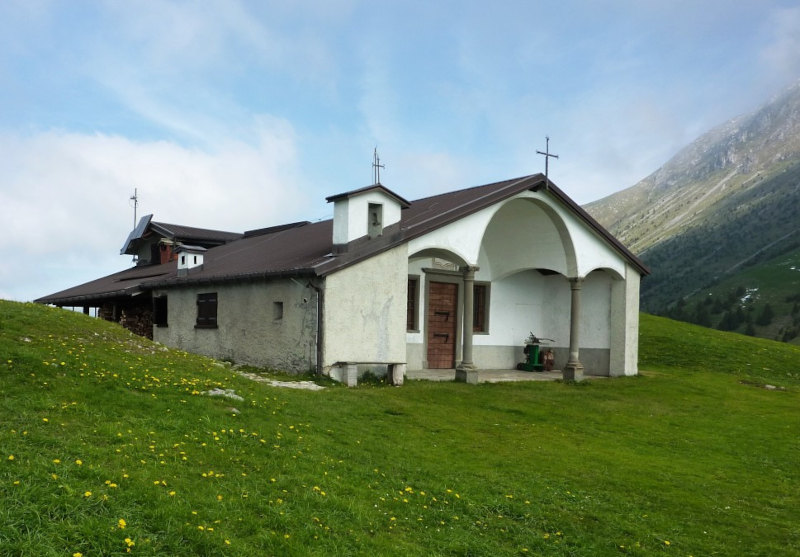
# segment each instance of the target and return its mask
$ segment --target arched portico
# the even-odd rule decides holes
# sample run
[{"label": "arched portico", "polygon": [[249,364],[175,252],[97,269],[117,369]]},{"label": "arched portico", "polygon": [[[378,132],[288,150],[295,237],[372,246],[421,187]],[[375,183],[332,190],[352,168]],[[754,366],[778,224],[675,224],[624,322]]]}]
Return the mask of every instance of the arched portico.
[{"label": "arched portico", "polygon": [[461,255],[443,248],[430,247],[410,254],[408,260],[408,277],[407,358],[412,369],[435,368],[452,369],[470,359],[471,345],[464,343],[464,331],[466,326],[465,311],[470,302],[471,287],[466,286],[464,270],[472,268]]},{"label": "arched portico", "polygon": [[427,360],[434,340],[430,326],[434,317],[431,311],[431,286],[449,282],[455,306],[455,326],[452,364],[467,373],[472,369],[513,369],[523,358],[524,339],[532,332],[540,338],[551,338],[557,369],[567,370],[566,379],[580,379],[585,362],[587,375],[628,374],[630,340],[624,326],[617,327],[613,320],[616,315],[630,316],[631,289],[627,287],[626,266],[592,234],[580,229],[577,220],[539,192],[525,192],[411,243],[409,247],[409,305],[417,308],[418,319],[411,319],[407,334],[409,369],[436,367]]}]

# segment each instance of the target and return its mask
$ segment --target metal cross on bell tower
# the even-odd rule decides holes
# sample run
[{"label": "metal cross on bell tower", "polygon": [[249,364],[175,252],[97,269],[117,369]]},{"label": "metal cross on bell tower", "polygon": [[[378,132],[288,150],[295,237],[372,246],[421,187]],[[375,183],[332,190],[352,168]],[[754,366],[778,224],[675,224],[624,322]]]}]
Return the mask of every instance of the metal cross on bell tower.
[{"label": "metal cross on bell tower", "polygon": [[545,152],[539,151],[535,151],[539,154],[545,156],[545,186],[546,190],[549,190],[550,183],[549,180],[549,158],[554,158],[559,159],[558,155],[552,154],[549,151],[549,136],[546,136],[546,148]]},{"label": "metal cross on bell tower", "polygon": [[373,167],[373,184],[380,184],[380,169],[385,168],[385,164],[380,164],[380,159],[377,153],[377,146],[374,150],[373,161],[372,165]]}]

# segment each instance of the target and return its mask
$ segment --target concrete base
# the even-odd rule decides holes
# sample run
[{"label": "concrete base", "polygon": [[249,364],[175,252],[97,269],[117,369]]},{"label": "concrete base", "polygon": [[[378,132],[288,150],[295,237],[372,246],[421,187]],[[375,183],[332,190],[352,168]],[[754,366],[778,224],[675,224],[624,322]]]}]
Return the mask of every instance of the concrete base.
[{"label": "concrete base", "polygon": [[345,383],[349,387],[353,387],[357,386],[358,376],[358,368],[356,364],[346,364],[341,366],[342,370],[341,375],[341,382]]},{"label": "concrete base", "polygon": [[469,384],[477,384],[479,381],[479,373],[477,369],[471,368],[466,368],[460,367],[455,369],[455,380],[459,382],[465,382]]},{"label": "concrete base", "polygon": [[388,378],[391,384],[395,386],[402,386],[403,384],[407,366],[406,364],[390,364],[388,367]]},{"label": "concrete base", "polygon": [[579,381],[583,380],[584,376],[584,366],[579,362],[568,362],[563,369],[562,375],[564,381]]},{"label": "concrete base", "polygon": [[[358,378],[364,371],[364,367],[375,366],[386,366],[386,381],[393,385],[398,386],[403,384],[407,368],[407,364],[403,363],[385,364],[378,364],[345,362],[341,362],[331,366],[328,374],[333,380],[343,383],[349,387],[356,387],[358,383]],[[378,376],[383,377],[382,371]],[[359,366],[363,366],[360,371]]]}]

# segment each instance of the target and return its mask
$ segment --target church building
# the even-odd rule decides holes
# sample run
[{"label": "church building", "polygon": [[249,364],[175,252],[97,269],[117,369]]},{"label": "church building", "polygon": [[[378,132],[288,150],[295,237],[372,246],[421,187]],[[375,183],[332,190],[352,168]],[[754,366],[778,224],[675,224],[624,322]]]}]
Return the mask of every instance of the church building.
[{"label": "church building", "polygon": [[136,267],[44,297],[36,302],[65,306],[98,307],[100,316],[122,323],[162,344],[227,360],[293,372],[317,371],[353,386],[362,372],[385,373],[398,385],[408,370],[454,369],[457,378],[470,382],[488,370],[510,370],[526,359],[525,343],[531,335],[548,341],[554,367],[570,380],[590,376],[636,375],[638,368],[639,283],[648,270],[641,261],[541,173],[409,201],[379,183],[326,198],[333,206],[333,219],[319,222],[299,222],[237,234],[154,222],[151,215],[142,218],[121,251],[139,257]]}]

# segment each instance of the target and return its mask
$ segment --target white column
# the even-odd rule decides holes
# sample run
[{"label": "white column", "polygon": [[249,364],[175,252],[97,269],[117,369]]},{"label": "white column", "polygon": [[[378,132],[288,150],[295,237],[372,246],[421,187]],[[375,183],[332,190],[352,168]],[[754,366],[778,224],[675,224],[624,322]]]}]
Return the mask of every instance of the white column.
[{"label": "white column", "polygon": [[583,379],[583,366],[580,362],[579,357],[579,334],[580,308],[582,279],[578,278],[570,279],[571,293],[570,336],[569,355],[569,359],[562,372],[562,376],[565,381],[579,381]]},{"label": "white column", "polygon": [[456,380],[471,383],[477,383],[477,373],[473,361],[473,329],[474,295],[474,276],[479,267],[468,265],[462,268],[464,277],[463,280],[464,289],[463,296],[464,303],[463,304],[462,359],[456,370]]}]

